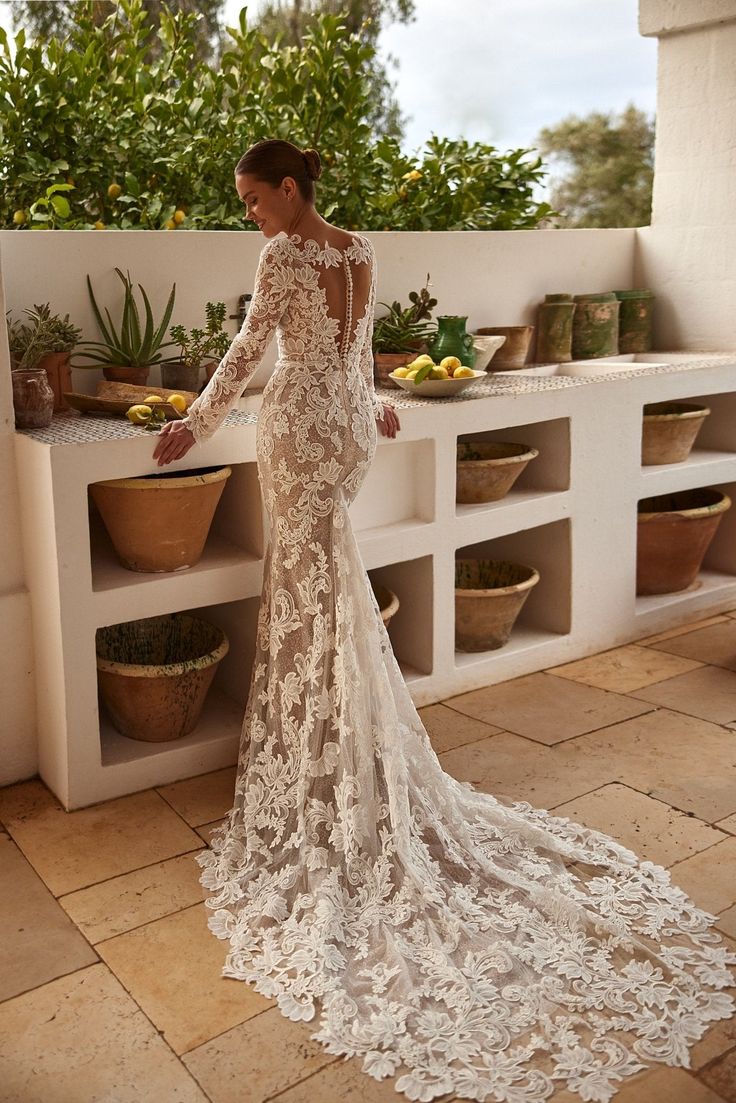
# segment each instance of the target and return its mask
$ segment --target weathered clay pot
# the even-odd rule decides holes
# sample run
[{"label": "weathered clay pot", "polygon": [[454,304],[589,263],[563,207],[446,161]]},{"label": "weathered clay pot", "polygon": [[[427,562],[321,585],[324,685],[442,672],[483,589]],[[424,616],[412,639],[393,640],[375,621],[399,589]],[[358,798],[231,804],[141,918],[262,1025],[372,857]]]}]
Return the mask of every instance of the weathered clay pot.
[{"label": "weathered clay pot", "polygon": [[397,353],[379,352],[374,354],[374,380],[377,385],[399,389],[398,385],[390,378],[389,373],[397,368],[405,366],[415,359],[420,354],[415,350]]},{"label": "weathered clay pot", "polygon": [[718,489],[701,488],[641,499],[638,505],[637,571],[636,593],[640,595],[678,592],[687,589],[694,581],[724,513],[731,505],[730,498]]},{"label": "weathered clay pot", "polygon": [[69,409],[63,394],[72,391],[72,382],[70,360],[71,352],[49,352],[39,360],[37,366],[45,371],[48,381],[54,395],[54,404],[53,409],[54,413]]},{"label": "weathered clay pot", "polygon": [[508,641],[514,624],[531,590],[539,580],[539,574],[534,568],[509,562],[484,559],[455,559],[455,644],[457,651],[476,652],[500,648]]},{"label": "weathered clay pot", "polygon": [[456,503],[482,503],[500,500],[506,495],[529,462],[539,454],[537,449],[523,444],[505,442],[470,441],[457,443],[457,468]]},{"label": "weathered clay pot", "polygon": [[217,369],[219,365],[219,361],[214,361],[205,365],[205,373],[207,382],[209,382]]},{"label": "weathered clay pot", "polygon": [[230,648],[227,638],[219,627],[188,614],[176,613],[123,623],[98,629],[96,642],[98,679],[101,696],[115,728],[129,738],[150,742],[170,741],[183,737],[195,728],[218,664]]},{"label": "weathered clay pot", "polygon": [[396,594],[387,587],[371,579],[370,582],[381,612],[381,617],[385,627],[388,628],[391,619],[399,609],[399,600]]},{"label": "weathered clay pot", "polygon": [[637,290],[623,290],[614,292],[620,303],[618,346],[619,353],[642,353],[650,351],[652,347],[652,337],[654,294],[646,288]]},{"label": "weathered clay pot", "polygon": [[180,390],[197,391],[200,383],[201,366],[195,367],[174,363],[161,365],[161,379],[163,387],[175,391]]},{"label": "weathered clay pot", "polygon": [[102,517],[120,562],[126,569],[144,572],[166,572],[182,570],[195,565],[200,559],[218,502],[231,471],[231,467],[219,467],[190,472],[177,472],[111,480],[90,484],[90,493]]},{"label": "weathered clay pot", "polygon": [[505,343],[506,339],[503,335],[495,335],[481,334],[473,333],[473,345],[475,354],[475,358],[473,366],[475,370],[482,371],[487,370],[490,362],[498,350]]},{"label": "weathered clay pot", "polygon": [[618,354],[618,330],[620,303],[613,292],[575,295],[574,299],[576,306],[573,317],[572,332],[572,356],[574,360],[599,358]]},{"label": "weathered clay pot", "polygon": [[47,427],[52,422],[54,406],[54,395],[44,370],[40,367],[28,369],[16,369],[11,372],[15,425],[16,429],[34,429]]},{"label": "weathered clay pot", "polygon": [[502,326],[498,327],[480,327],[476,332],[481,335],[494,335],[505,336],[505,342],[495,355],[488,372],[514,370],[522,368],[526,362],[534,326]]},{"label": "weathered clay pot", "polygon": [[572,326],[576,305],[571,295],[564,293],[554,293],[545,295],[545,301],[539,304],[537,315],[536,351],[535,359],[537,363],[566,363],[572,359]]},{"label": "weathered clay pot", "polygon": [[659,402],[645,405],[642,430],[642,465],[670,464],[683,461],[688,457],[705,419],[710,413],[709,408],[698,404],[679,402]]},{"label": "weathered clay pot", "polygon": [[105,379],[114,382],[126,383],[134,385],[142,385],[147,382],[149,374],[149,366],[135,367],[120,365],[107,365],[103,367],[103,374]]}]

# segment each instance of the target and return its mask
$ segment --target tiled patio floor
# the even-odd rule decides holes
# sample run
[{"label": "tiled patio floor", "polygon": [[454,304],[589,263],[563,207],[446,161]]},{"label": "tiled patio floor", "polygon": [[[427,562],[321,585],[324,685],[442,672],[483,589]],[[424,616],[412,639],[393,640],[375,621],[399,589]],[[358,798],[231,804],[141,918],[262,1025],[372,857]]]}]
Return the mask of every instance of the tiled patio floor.
[{"label": "tiled patio floor", "polygon": [[[308,1038],[313,1025],[286,1020],[275,1005],[243,983],[219,975],[227,945],[210,934],[194,855],[230,806],[236,772],[232,767],[67,814],[38,779],[0,789],[0,911],[3,935],[0,957],[0,1100],[4,1103],[254,1103],[276,1098],[282,1103],[398,1103],[393,1078],[379,1083],[360,1071],[361,1060],[336,1057]],[[736,949],[736,610],[580,661],[458,696],[420,711],[446,771],[500,797],[525,800],[611,834],[640,855],[671,868],[674,880],[701,906],[720,916],[718,927]],[[736,1103],[736,1021],[717,1024],[692,1050],[692,1070],[659,1067],[636,1075],[615,1097],[616,1103]],[[579,1103],[579,1097],[559,1091],[553,1103]]]}]

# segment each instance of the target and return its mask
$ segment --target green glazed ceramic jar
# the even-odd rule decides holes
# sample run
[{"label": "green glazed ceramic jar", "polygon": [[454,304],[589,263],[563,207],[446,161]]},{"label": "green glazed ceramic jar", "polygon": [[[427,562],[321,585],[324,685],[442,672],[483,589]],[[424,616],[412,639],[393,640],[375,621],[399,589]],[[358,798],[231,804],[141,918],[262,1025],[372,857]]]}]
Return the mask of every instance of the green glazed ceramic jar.
[{"label": "green glazed ceramic jar", "polygon": [[571,294],[561,293],[554,293],[545,295],[545,301],[539,304],[537,315],[537,341],[535,359],[537,363],[564,363],[572,360],[572,331],[573,317],[576,307]]},{"label": "green glazed ceramic jar", "polygon": [[619,353],[638,353],[651,351],[652,345],[652,328],[654,297],[653,291],[645,289],[623,290],[614,292],[620,303],[619,324]]},{"label": "green glazed ceramic jar", "polygon": [[473,335],[466,331],[467,316],[437,316],[437,322],[438,326],[436,338],[428,345],[428,353],[437,365],[445,356],[456,356],[463,365],[470,367],[474,366],[476,356],[473,341]]},{"label": "green glazed ceramic jar", "polygon": [[572,333],[572,356],[575,360],[597,358],[618,355],[618,324],[620,303],[614,292],[577,295],[573,298],[576,306],[573,318]]}]

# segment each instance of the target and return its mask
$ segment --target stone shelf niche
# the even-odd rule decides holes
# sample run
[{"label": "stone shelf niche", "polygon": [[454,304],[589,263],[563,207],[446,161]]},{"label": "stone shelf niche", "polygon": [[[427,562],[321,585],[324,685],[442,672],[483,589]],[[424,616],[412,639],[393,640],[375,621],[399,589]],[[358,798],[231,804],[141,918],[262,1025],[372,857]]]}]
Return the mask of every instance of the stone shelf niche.
[{"label": "stone shelf niche", "polygon": [[[726,516],[706,558],[699,586],[686,593],[635,598],[636,504],[639,497],[696,486],[717,485],[733,495],[736,484],[736,354],[703,355],[678,362],[638,366],[638,370],[583,380],[528,374],[490,376],[455,398],[428,400],[393,390],[378,392],[398,408],[402,429],[393,441],[380,436],[375,461],[350,511],[365,570],[400,595],[401,606],[389,629],[396,655],[417,707],[464,692],[586,656],[736,605],[736,508]],[[211,440],[168,470],[226,464],[233,468],[199,566],[170,575],[138,574],[120,567],[88,498],[90,481],[152,474],[155,437],[120,420],[68,417],[56,419],[48,429],[15,433],[22,525],[33,620],[40,775],[69,810],[236,763],[252,660],[267,527],[256,471],[254,395],[250,395]],[[98,701],[94,633],[101,626],[183,609],[195,611],[223,626],[232,645],[218,672],[196,731],[169,744],[145,744],[117,734]],[[505,648],[473,655],[456,652],[454,644],[454,560],[460,554],[514,558],[538,567],[541,576]],[[457,441],[477,437],[527,442],[540,451],[505,500],[465,507],[455,502]],[[645,469],[640,462],[642,408],[646,403],[667,400],[705,400],[712,410],[690,459],[680,464]]]}]

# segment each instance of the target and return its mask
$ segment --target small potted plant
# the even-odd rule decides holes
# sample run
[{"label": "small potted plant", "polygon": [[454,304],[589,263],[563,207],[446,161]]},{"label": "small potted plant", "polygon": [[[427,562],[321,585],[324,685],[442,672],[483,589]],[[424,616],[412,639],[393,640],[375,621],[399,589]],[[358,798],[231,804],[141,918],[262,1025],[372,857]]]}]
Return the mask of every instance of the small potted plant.
[{"label": "small potted plant", "polygon": [[109,328],[105,323],[96,302],[89,275],[87,281],[89,293],[96,319],[104,338],[103,342],[85,342],[83,348],[91,350],[81,352],[76,355],[92,360],[92,364],[73,363],[73,367],[92,368],[103,367],[103,374],[107,380],[132,384],[143,384],[147,382],[150,366],[162,362],[161,350],[170,346],[173,342],[161,342],[169,324],[174,303],[176,286],[174,282],[160,325],[155,329],[150,302],[142,285],[138,284],[145,304],[146,324],[142,332],[140,316],[133,294],[133,288],[129,271],[126,278],[119,268],[114,268],[124,286],[124,300],[119,330],[117,332],[109,311],[105,307]]},{"label": "small potted plant", "polygon": [[82,330],[71,323],[67,313],[64,318],[51,313],[50,303],[41,305],[35,304],[33,310],[25,308],[24,312],[30,318],[30,324],[12,320],[8,311],[6,317],[12,370],[25,371],[33,369],[44,369],[54,396],[53,412],[68,408],[62,394],[71,390],[70,355],[82,334]]},{"label": "small potted plant", "polygon": [[205,309],[206,317],[206,329],[194,328],[188,332],[182,325],[171,326],[170,333],[175,342],[180,348],[180,356],[161,365],[162,386],[193,391],[198,389],[201,369],[207,362],[214,369],[213,357],[220,361],[230,346],[232,338],[223,330],[226,308],[223,302],[207,302]]},{"label": "small potted plant", "polygon": [[437,304],[437,300],[431,297],[427,289],[429,281],[429,272],[425,286],[419,293],[413,291],[408,294],[412,306],[403,309],[398,301],[394,301],[390,306],[386,303],[379,304],[388,308],[389,313],[375,320],[373,332],[372,348],[374,353],[375,381],[384,386],[393,387],[397,386],[389,376],[390,372],[409,363],[420,351],[426,351],[429,342],[437,333],[436,325],[428,321],[432,310]]}]

